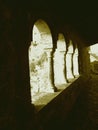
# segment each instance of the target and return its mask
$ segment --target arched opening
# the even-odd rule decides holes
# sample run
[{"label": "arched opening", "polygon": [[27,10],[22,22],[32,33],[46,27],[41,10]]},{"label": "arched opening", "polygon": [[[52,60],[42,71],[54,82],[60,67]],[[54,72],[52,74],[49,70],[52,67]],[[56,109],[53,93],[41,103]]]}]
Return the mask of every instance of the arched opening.
[{"label": "arched opening", "polygon": [[68,81],[70,81],[74,78],[73,73],[73,58],[72,60],[73,56],[73,44],[71,39],[69,42],[69,43],[66,56],[66,69],[67,75],[66,73]]},{"label": "arched opening", "polygon": [[90,61],[90,68],[92,73],[98,74],[98,43],[95,44],[89,47]]},{"label": "arched opening", "polygon": [[66,70],[65,65],[66,67],[65,60],[66,48],[66,44],[64,36],[62,33],[60,33],[58,34],[57,47],[54,54],[54,78],[55,84],[56,86],[64,84],[68,83],[67,82],[66,77],[66,73],[64,72],[66,72],[65,68]]},{"label": "arched opening", "polygon": [[29,61],[30,79],[31,91],[31,95],[35,94],[33,93],[46,92],[54,92],[54,88],[52,78],[53,74],[52,73],[52,68],[51,64],[52,60],[52,47],[53,49],[52,36],[50,30],[47,24],[43,20],[39,19],[40,20],[36,21],[33,27],[32,34],[32,39],[31,44],[29,48]]},{"label": "arched opening", "polygon": [[73,59],[73,75],[76,77],[80,76],[79,75],[79,67],[78,56],[79,54],[77,45],[76,45],[74,50]]}]

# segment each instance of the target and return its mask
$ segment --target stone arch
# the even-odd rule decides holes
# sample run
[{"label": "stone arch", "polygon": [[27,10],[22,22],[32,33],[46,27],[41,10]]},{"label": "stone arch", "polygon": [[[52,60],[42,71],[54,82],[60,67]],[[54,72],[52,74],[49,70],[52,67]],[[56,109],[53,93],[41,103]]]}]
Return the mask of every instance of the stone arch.
[{"label": "stone arch", "polygon": [[35,42],[42,44],[44,47],[45,48],[53,48],[52,37],[52,35],[49,27],[46,22],[41,19],[40,19],[36,21],[33,27],[32,34],[32,41]]},{"label": "stone arch", "polygon": [[29,48],[29,60],[30,76],[31,93],[31,95],[36,92],[54,92],[54,88],[52,78],[51,76],[53,76],[52,71],[51,63],[52,61],[52,56],[51,56],[53,48],[52,37],[50,29],[46,22],[41,19],[40,19],[38,20],[34,23],[34,25],[32,31],[32,39],[31,44]]},{"label": "stone arch", "polygon": [[66,84],[67,83],[66,79],[65,68],[65,61],[66,47],[66,43],[65,38],[63,34],[64,33],[59,33],[58,35],[57,44],[57,48],[55,49],[54,58],[54,77],[55,85],[58,86],[62,84]]}]

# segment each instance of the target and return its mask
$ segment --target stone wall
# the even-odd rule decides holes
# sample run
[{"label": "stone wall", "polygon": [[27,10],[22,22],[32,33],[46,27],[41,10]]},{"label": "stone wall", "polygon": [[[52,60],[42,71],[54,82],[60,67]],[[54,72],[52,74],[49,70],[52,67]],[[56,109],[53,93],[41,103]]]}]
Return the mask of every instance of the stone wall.
[{"label": "stone wall", "polygon": [[86,80],[82,77],[81,77],[74,82],[67,88],[64,90],[57,96],[52,100],[45,106],[39,111],[35,114],[36,116],[36,124],[37,122],[36,126],[38,130],[48,130],[52,129],[50,130],[59,129],[63,129],[63,126],[67,126],[66,121],[69,116],[69,115],[73,108],[75,103],[76,102],[78,97],[85,86],[85,84]]}]

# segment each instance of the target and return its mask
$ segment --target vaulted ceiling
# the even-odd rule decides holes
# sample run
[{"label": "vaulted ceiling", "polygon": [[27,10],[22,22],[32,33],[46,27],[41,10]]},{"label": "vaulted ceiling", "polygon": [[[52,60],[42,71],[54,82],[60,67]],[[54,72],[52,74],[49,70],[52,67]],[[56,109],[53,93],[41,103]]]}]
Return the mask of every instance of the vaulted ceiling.
[{"label": "vaulted ceiling", "polygon": [[89,0],[82,1],[78,0],[74,1],[75,0],[59,0],[61,1],[55,0],[45,2],[45,0],[43,0],[43,3],[42,0],[38,0],[40,1],[39,4],[36,0],[35,4],[36,6],[33,8],[40,10],[48,11],[52,13],[52,14],[54,13],[55,18],[64,22],[71,25],[75,30],[77,30],[78,34],[79,32],[80,34],[89,44],[93,44],[97,42],[98,42],[98,4],[97,0],[89,1],[91,0],[87,1]]},{"label": "vaulted ceiling", "polygon": [[98,2],[97,2],[98,0],[89,1],[87,0],[83,1],[75,0],[77,1],[71,0],[38,0],[18,1],[12,1],[6,0],[8,5],[13,7],[15,9],[19,8],[23,8],[25,10],[31,10],[35,12],[36,13],[45,13],[54,16],[55,21],[59,21],[58,22],[57,24],[61,24],[62,25],[66,23],[67,24],[73,27],[81,36],[82,37],[87,41],[88,45],[97,43],[98,41]]},{"label": "vaulted ceiling", "polygon": [[65,0],[55,1],[55,0],[52,2],[45,2],[41,3],[41,0],[40,0],[40,4],[35,4],[39,6],[34,7],[39,10],[39,9],[41,10],[42,8],[42,10],[51,12],[52,14],[54,13],[55,20],[56,19],[64,22],[60,22],[61,24],[66,23],[70,25],[85,39],[88,44],[89,46],[89,44],[93,44],[97,42],[98,42],[98,4],[97,0],[96,1],[84,0],[86,1],[81,0],[83,1],[75,0],[77,1]]}]

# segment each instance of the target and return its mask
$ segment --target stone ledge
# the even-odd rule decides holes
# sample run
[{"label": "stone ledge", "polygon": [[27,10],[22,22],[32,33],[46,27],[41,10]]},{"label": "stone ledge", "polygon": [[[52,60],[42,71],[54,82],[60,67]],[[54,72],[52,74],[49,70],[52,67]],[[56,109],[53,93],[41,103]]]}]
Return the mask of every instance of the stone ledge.
[{"label": "stone ledge", "polygon": [[58,90],[57,92],[51,93],[38,93],[34,94],[34,98],[32,104],[34,104],[35,108],[35,113],[37,113],[43,109],[45,108],[43,107],[45,107],[52,102],[54,102],[52,101],[59,97],[59,95],[62,95],[62,93],[69,93],[70,95],[70,92],[66,92],[70,90],[68,89],[73,89],[71,88],[75,89],[77,87],[73,88],[75,86],[73,85],[77,86],[78,82],[81,80],[81,76],[80,76],[78,77],[74,79],[73,79],[71,83],[64,84],[57,86]]}]

